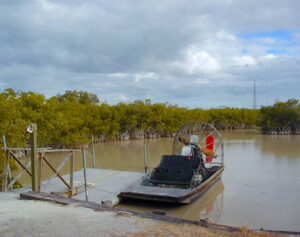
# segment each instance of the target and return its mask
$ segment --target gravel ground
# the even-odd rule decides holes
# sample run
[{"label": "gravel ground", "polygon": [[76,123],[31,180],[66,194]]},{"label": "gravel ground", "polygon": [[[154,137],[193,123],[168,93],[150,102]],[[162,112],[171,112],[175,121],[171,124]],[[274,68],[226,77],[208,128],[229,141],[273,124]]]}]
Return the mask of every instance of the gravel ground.
[{"label": "gravel ground", "polygon": [[49,236],[65,237],[72,236],[129,236],[217,236],[270,236],[272,235],[250,233],[246,230],[241,233],[232,233],[221,231],[185,224],[174,224],[152,220],[134,216],[128,213],[101,212],[92,210],[87,208],[72,206],[63,206],[52,203],[38,201],[18,200],[19,195],[15,193],[0,193],[0,236],[40,236],[44,237]]}]

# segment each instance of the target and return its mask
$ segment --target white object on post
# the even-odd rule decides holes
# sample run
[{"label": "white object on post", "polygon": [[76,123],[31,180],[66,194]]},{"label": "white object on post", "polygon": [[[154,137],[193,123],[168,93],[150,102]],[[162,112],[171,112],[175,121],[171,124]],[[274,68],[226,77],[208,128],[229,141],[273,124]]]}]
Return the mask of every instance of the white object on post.
[{"label": "white object on post", "polygon": [[27,129],[28,134],[29,133],[33,133],[34,125],[35,124],[30,123]]}]

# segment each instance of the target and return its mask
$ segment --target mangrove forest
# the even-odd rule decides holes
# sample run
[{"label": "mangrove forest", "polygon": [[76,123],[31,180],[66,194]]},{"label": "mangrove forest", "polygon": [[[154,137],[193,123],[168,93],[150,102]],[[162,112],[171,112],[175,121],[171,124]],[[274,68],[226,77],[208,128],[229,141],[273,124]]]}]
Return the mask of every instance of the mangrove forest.
[{"label": "mangrove forest", "polygon": [[300,134],[300,104],[298,100],[294,99],[291,99],[286,102],[282,102],[278,101],[272,106],[266,106],[261,108],[261,120],[260,124],[262,133],[267,134],[273,134],[277,135],[292,134],[290,135]]},{"label": "mangrove forest", "polygon": [[[215,108],[207,109],[195,108],[191,109],[165,103],[153,103],[149,100],[139,100],[129,103],[120,103],[113,105],[101,102],[97,95],[83,91],[67,91],[63,94],[59,94],[48,99],[42,94],[31,92],[16,91],[12,89],[5,89],[0,95],[0,136],[5,135],[7,147],[29,147],[29,134],[25,131],[30,123],[36,123],[38,127],[38,147],[60,148],[64,146],[69,147],[75,147],[81,144],[90,142],[92,134],[97,141],[165,137],[171,137],[179,127],[189,121],[205,121],[210,123],[220,130],[237,129],[260,128],[263,134],[299,134],[300,128],[300,105],[297,99],[291,99],[286,102],[277,102],[271,106],[266,106],[256,110],[244,108]],[[0,151],[0,171],[2,174],[4,152]],[[10,165],[15,169],[15,163]]]},{"label": "mangrove forest", "polygon": [[0,135],[6,135],[7,145],[11,147],[22,146],[27,146],[28,136],[26,129],[29,123],[36,123],[38,127],[38,146],[62,147],[62,145],[71,146],[84,143],[89,142],[92,135],[99,140],[115,139],[119,140],[126,139],[134,139],[144,137],[148,138],[172,136],[175,131],[183,124],[189,121],[196,120],[206,121],[213,124],[219,129],[239,129],[252,128],[259,125],[260,110],[241,108],[216,108],[204,110],[200,108],[190,109],[166,103],[153,103],[149,100],[143,101],[139,100],[129,103],[119,103],[115,105],[111,105],[101,102],[98,97],[94,94],[82,91],[67,91],[63,94],[59,94],[48,99],[42,94],[31,92],[15,91],[12,89],[5,89],[0,95]]}]

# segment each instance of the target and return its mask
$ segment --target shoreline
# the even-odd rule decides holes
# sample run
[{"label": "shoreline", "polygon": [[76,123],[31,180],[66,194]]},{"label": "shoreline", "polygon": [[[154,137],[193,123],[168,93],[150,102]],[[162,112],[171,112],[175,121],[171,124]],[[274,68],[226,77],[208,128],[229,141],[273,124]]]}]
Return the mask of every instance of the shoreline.
[{"label": "shoreline", "polygon": [[18,199],[18,193],[0,193],[0,236],[62,236],[94,236],[98,235],[105,236],[213,236],[283,236],[287,234],[300,234],[300,232],[277,231],[251,230],[244,227],[228,227],[215,224],[203,223],[199,223],[147,213],[132,213],[129,211],[109,208],[104,209],[84,202],[80,203],[70,203],[67,205],[59,205],[52,202],[45,202],[33,200],[22,200]]},{"label": "shoreline", "polygon": [[[131,135],[127,133],[122,133],[124,134],[118,135],[114,138],[110,138],[105,136],[103,136],[99,138],[94,139],[94,144],[99,143],[124,141],[144,140],[150,139],[169,138],[173,138],[175,135],[175,133],[171,133],[166,135],[165,134],[153,133],[151,135],[147,134],[148,135],[141,135],[141,134],[134,136],[136,135]],[[223,131],[221,132],[228,131],[247,130],[252,131],[250,130],[255,130],[259,131],[261,129],[258,127],[250,127],[248,128],[242,128],[222,129],[218,129],[218,131]],[[91,144],[91,142],[87,143],[84,144]]]}]

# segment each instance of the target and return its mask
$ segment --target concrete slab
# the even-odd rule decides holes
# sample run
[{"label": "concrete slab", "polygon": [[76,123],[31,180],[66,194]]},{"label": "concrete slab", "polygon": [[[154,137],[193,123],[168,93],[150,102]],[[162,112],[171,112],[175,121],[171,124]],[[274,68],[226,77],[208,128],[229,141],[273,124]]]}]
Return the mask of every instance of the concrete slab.
[{"label": "concrete slab", "polygon": [[[145,176],[145,173],[137,172],[120,171],[100,169],[96,169],[88,168],[86,171],[88,187],[88,201],[89,201],[101,204],[104,201],[111,201],[115,200],[118,195],[130,185]],[[63,183],[57,176],[49,182],[48,180],[43,182],[41,188],[41,192],[47,193],[56,192],[54,193],[67,191],[67,187]],[[84,179],[83,170],[74,172],[74,187],[81,187],[84,191]],[[30,191],[32,188],[27,186],[13,191],[15,193],[20,193]],[[85,200],[85,193],[83,192],[73,196],[74,199]],[[70,178],[69,174],[62,176],[67,182]]]},{"label": "concrete slab", "polygon": [[[88,188],[88,200],[97,203],[102,203],[102,201],[110,200],[112,201],[124,190],[130,185],[145,175],[145,173],[136,172],[116,171],[109,170],[91,169],[87,169],[87,182],[95,185]],[[78,174],[74,175],[74,180],[81,180],[83,183],[83,171]],[[80,200],[85,200],[85,194],[84,192],[73,197]]]}]

